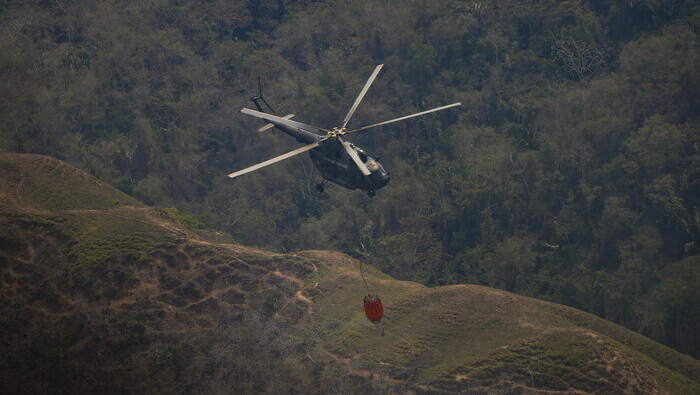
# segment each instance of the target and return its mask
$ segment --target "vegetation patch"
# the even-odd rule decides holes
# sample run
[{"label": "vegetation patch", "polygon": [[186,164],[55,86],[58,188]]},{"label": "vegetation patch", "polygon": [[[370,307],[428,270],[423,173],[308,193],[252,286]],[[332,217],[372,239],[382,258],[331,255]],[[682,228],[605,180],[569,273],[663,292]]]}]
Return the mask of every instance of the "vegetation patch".
[{"label": "vegetation patch", "polygon": [[193,217],[190,215],[185,214],[181,214],[179,210],[175,207],[166,208],[168,213],[172,214],[177,221],[188,229],[192,230],[196,230],[201,228],[201,224]]},{"label": "vegetation patch", "polygon": [[135,219],[120,218],[102,214],[92,214],[83,216],[69,215],[66,225],[72,230],[74,242],[70,250],[69,256],[76,267],[98,267],[105,266],[110,261],[134,264],[146,260],[169,240],[168,234],[164,234],[161,228],[155,225]]}]

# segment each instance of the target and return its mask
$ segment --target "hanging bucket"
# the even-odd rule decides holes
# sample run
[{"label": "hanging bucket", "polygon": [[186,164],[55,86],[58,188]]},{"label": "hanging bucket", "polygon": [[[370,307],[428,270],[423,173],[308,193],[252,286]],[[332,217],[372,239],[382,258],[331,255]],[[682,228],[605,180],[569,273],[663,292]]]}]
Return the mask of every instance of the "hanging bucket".
[{"label": "hanging bucket", "polygon": [[365,313],[367,317],[371,322],[375,323],[380,322],[383,316],[383,306],[381,300],[375,296],[367,295],[364,299],[364,307]]}]

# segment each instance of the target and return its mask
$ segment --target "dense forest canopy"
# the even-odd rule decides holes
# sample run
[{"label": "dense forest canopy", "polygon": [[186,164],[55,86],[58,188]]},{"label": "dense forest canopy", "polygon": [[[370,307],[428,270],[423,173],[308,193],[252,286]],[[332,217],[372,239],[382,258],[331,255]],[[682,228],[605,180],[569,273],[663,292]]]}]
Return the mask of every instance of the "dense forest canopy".
[{"label": "dense forest canopy", "polygon": [[[272,250],[337,249],[361,258],[396,277],[436,285],[468,282],[487,285],[566,304],[598,314],[699,358],[700,293],[700,190],[698,145],[700,141],[700,7],[686,0],[572,1],[288,1],[72,1],[11,1],[0,4],[0,151],[42,153],[74,164],[149,204],[180,209],[193,229],[201,224],[228,232],[239,242]],[[387,126],[353,138],[353,142],[380,156],[393,181],[371,201],[365,194],[335,187],[320,195],[312,187],[321,177],[303,156],[232,181],[224,175],[297,146],[281,133],[257,134],[260,123],[239,113],[257,91],[257,76],[264,82],[264,94],[279,113],[294,113],[302,121],[330,128],[341,120],[373,68],[381,62],[386,65],[350,124],[359,126],[461,100],[459,109]]]}]

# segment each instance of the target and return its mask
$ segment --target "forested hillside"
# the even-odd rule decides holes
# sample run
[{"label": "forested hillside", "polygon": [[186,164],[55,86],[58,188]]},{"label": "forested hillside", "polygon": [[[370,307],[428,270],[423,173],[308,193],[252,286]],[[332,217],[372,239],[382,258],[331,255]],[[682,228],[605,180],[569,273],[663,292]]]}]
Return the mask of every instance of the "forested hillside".
[{"label": "forested hillside", "polygon": [[[580,308],[624,325],[697,358],[700,354],[700,265],[700,166],[698,148],[700,141],[700,9],[691,1],[426,1],[130,1],[11,1],[0,4],[0,151],[40,153],[68,161],[146,203],[180,210],[190,227],[204,225],[230,233],[238,242],[283,252],[314,248],[335,249],[360,257],[393,276],[433,285],[464,283],[483,284]],[[381,158],[393,181],[374,198],[335,186],[320,195],[312,187],[321,177],[303,156],[232,181],[224,175],[298,146],[290,137],[254,131],[262,124],[239,113],[257,91],[257,75],[263,80],[265,96],[278,113],[295,113],[298,120],[331,128],[340,122],[375,65],[386,64],[349,126],[359,126],[456,101],[464,102],[459,109],[388,126],[352,139]]]}]

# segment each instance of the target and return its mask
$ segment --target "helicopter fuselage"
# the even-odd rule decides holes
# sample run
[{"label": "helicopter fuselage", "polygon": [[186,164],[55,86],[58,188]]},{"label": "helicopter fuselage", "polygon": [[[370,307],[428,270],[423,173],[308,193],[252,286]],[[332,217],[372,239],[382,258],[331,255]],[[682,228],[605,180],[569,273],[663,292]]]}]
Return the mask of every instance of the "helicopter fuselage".
[{"label": "helicopter fuselage", "polygon": [[[365,153],[362,149],[351,144],[352,149],[354,149],[370,171],[370,175],[364,175],[353,161],[338,139],[331,138],[320,142],[319,146],[309,151],[310,156],[314,165],[321,173],[324,179],[350,189],[359,189],[367,191],[374,191],[388,184],[390,180],[389,174],[379,162]],[[320,141],[323,136],[305,130],[293,128],[286,125],[277,124],[271,120],[267,120],[279,130],[293,137],[300,143],[309,144]]]},{"label": "helicopter fuselage", "polygon": [[386,185],[390,179],[388,174],[381,164],[375,159],[366,154],[363,150],[353,145],[351,145],[370,172],[370,175],[364,175],[356,165],[338,140],[331,139],[324,142],[318,147],[313,149],[309,153],[314,165],[322,174],[324,179],[345,187],[351,189],[359,189],[367,191],[374,191]]}]

